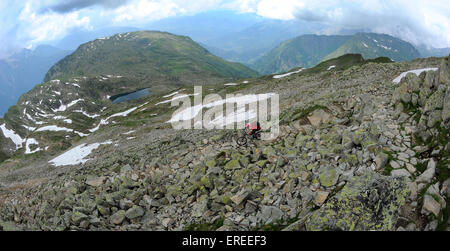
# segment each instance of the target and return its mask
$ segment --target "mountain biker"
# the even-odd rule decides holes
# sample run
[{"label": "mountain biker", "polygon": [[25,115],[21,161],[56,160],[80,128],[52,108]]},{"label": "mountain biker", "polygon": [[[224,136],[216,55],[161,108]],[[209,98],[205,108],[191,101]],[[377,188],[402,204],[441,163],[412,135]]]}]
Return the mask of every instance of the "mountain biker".
[{"label": "mountain biker", "polygon": [[252,122],[245,125],[245,127],[249,129],[250,129],[249,135],[253,137],[254,139],[256,135],[256,132],[260,131],[261,129],[260,123],[258,122]]}]

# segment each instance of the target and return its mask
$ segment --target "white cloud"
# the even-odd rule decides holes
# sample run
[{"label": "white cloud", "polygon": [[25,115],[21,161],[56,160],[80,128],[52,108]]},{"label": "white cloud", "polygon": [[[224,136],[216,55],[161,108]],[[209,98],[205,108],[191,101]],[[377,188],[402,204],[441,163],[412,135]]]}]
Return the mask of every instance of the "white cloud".
[{"label": "white cloud", "polygon": [[272,0],[261,0],[257,6],[257,14],[268,18],[272,18],[286,20],[295,19],[295,14],[294,16],[296,10],[305,7],[305,3],[303,1],[281,0],[274,1]]},{"label": "white cloud", "polygon": [[216,9],[222,1],[220,0],[199,0],[187,2],[183,0],[135,0],[114,10],[113,12],[115,16],[114,20],[117,24],[125,21],[132,22],[142,22],[161,19],[178,15],[190,15],[209,10]]},{"label": "white cloud", "polygon": [[125,21],[148,20],[152,20],[159,19],[175,15],[179,12],[183,12],[183,9],[181,9],[174,3],[170,1],[166,1],[156,2],[144,0],[140,0],[132,3],[128,5],[120,7],[113,12],[117,15],[113,20],[117,23]]},{"label": "white cloud", "polygon": [[[0,56],[15,48],[28,46],[32,44],[54,40],[62,37],[73,28],[80,27],[87,29],[114,25],[144,27],[149,21],[182,15],[192,15],[209,10],[224,9],[232,10],[242,13],[253,13],[266,18],[286,20],[297,19],[325,24],[328,28],[317,33],[333,34],[342,30],[360,30],[390,34],[415,44],[423,43],[437,47],[450,47],[450,6],[447,0],[395,0],[391,1],[379,0],[229,0],[198,0],[194,1],[178,0],[129,0],[125,1],[107,0],[95,0],[87,4],[88,0],[72,0],[68,2],[63,0],[46,0],[38,1],[30,0],[24,1],[0,0],[0,42],[4,48],[0,48]],[[52,11],[52,7],[63,5],[67,11]]]},{"label": "white cloud", "polygon": [[417,0],[396,0],[390,1],[378,0],[265,0],[236,0],[224,6],[244,12],[254,12],[261,16],[275,19],[288,20],[298,18],[306,21],[319,22],[327,25],[327,29],[323,31],[318,31],[319,33],[332,34],[344,29],[347,30],[362,30],[389,34],[416,44],[424,43],[436,47],[450,47],[450,5],[447,0],[431,0],[427,1]]},{"label": "white cloud", "polygon": [[235,10],[241,13],[256,13],[257,11],[257,6],[260,0],[235,0],[233,1],[224,3],[222,6],[224,8],[228,9]]},{"label": "white cloud", "polygon": [[[435,0],[431,1],[409,0],[384,1],[382,0],[361,1],[353,0],[329,0],[313,1],[293,0],[289,9],[291,11],[286,11],[284,16],[289,16],[288,13],[292,13],[297,18],[309,21],[321,22],[327,25],[329,30],[352,29],[360,29],[373,32],[386,33],[400,38],[416,44],[423,43],[430,44],[436,47],[441,47],[450,46],[450,6],[447,0]],[[264,15],[260,10],[258,13]],[[277,13],[274,10],[272,14]]]},{"label": "white cloud", "polygon": [[60,14],[52,12],[38,14],[38,9],[30,2],[28,2],[20,13],[18,20],[20,21],[20,28],[19,39],[28,40],[26,44],[32,44],[44,41],[50,41],[64,36],[69,29],[77,27],[83,27],[89,30],[90,26],[90,18],[86,16],[81,17],[78,11],[65,14]]}]

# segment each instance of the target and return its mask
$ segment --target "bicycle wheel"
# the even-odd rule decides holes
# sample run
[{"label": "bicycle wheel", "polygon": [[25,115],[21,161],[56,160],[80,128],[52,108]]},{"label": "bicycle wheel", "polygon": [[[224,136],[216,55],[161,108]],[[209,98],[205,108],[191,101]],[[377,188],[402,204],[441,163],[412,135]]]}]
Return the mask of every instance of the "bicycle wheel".
[{"label": "bicycle wheel", "polygon": [[241,136],[243,137],[239,137],[236,142],[237,142],[238,145],[243,146],[247,144],[247,137],[245,136]]}]

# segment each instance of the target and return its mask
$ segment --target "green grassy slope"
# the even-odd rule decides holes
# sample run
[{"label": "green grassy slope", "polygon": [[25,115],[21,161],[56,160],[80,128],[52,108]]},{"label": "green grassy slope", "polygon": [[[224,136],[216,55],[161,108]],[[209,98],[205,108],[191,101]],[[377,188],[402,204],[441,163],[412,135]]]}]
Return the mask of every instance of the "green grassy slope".
[{"label": "green grassy slope", "polygon": [[338,48],[348,40],[351,36],[328,36],[308,35],[304,35],[284,42],[281,45],[274,49],[267,55],[261,58],[255,63],[255,67],[260,73],[265,74],[277,73],[289,70],[289,69],[300,66],[305,67],[310,67],[316,65],[324,57]]},{"label": "green grassy slope", "polygon": [[284,42],[274,49],[268,54],[262,57],[254,64],[254,68],[263,74],[268,74],[284,72],[295,67],[311,67],[323,61],[339,57],[346,54],[360,54],[366,59],[372,59],[380,57],[388,57],[396,61],[410,60],[420,57],[419,52],[409,43],[385,34],[365,33],[358,33],[352,36],[330,36],[304,35]]},{"label": "green grassy slope", "polygon": [[116,35],[106,38],[100,39],[81,45],[76,51],[59,62],[51,68],[45,77],[45,81],[60,78],[67,78],[79,76],[96,76],[104,74],[137,75],[142,75],[158,77],[173,77],[182,79],[208,76],[230,78],[253,77],[258,75],[255,71],[241,64],[228,62],[212,54],[187,37],[173,35],[168,33],[152,31],[141,31]]},{"label": "green grassy slope", "polygon": [[325,57],[323,60],[334,58],[349,53],[358,53],[367,59],[371,59],[383,56],[388,57],[396,61],[400,61],[411,60],[415,58],[420,57],[420,53],[409,43],[391,36],[383,34],[367,33],[358,33],[336,50]]}]

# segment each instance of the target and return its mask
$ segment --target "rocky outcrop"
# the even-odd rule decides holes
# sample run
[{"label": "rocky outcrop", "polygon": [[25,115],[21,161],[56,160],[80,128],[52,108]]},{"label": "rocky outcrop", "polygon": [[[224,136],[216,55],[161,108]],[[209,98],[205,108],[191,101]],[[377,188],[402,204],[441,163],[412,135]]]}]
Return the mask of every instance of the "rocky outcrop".
[{"label": "rocky outcrop", "polygon": [[310,220],[306,222],[306,230],[358,231],[379,230],[385,231],[394,230],[401,210],[406,201],[409,191],[406,181],[397,178],[387,177],[369,171],[365,175],[353,178],[332,198],[323,206],[312,214]]},{"label": "rocky outcrop", "polygon": [[[416,191],[414,197],[422,207],[420,214],[427,218],[430,222],[424,229],[429,230],[435,230],[439,225],[445,225],[447,205],[449,198],[445,193],[446,185],[450,180],[449,174],[450,164],[450,153],[447,148],[450,140],[449,101],[450,88],[449,71],[449,56],[442,60],[438,71],[431,71],[423,72],[418,76],[409,72],[402,80],[394,92],[393,103],[397,110],[396,115],[407,133],[413,137],[409,145],[412,149],[411,154],[399,154],[396,160],[390,161],[390,167],[399,169],[393,171],[398,176],[409,176],[410,186]],[[417,198],[417,193],[423,195]],[[406,175],[400,174],[402,172]]]}]

